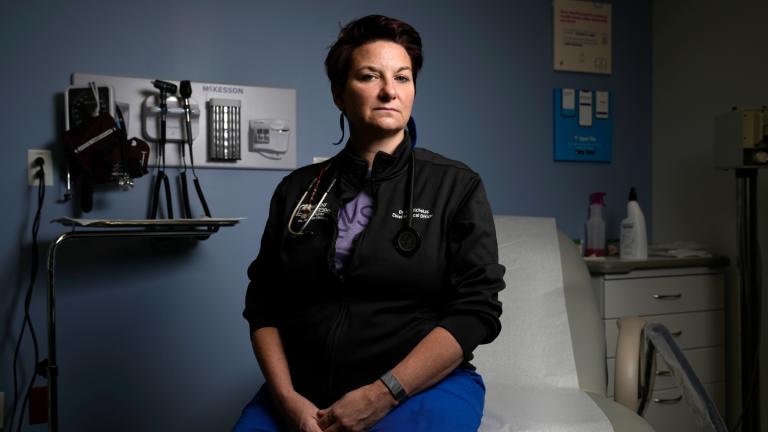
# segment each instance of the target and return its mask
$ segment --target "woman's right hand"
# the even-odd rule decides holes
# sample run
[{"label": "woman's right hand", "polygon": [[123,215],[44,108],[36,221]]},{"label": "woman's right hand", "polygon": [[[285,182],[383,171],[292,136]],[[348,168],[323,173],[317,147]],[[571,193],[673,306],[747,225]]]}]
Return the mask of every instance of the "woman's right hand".
[{"label": "woman's right hand", "polygon": [[284,418],[289,428],[293,432],[323,432],[318,423],[318,408],[310,401],[297,392],[293,392],[288,395],[280,399],[280,407]]}]

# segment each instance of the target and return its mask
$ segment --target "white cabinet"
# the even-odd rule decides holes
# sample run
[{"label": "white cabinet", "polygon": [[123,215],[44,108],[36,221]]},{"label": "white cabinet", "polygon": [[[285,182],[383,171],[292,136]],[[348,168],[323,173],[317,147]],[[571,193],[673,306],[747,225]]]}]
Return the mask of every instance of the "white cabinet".
[{"label": "white cabinet", "polygon": [[[605,323],[606,345],[606,359],[609,372],[608,395],[612,397],[618,319],[625,316],[639,316],[650,322],[664,324],[675,337],[681,348],[720,411],[724,413],[725,366],[724,297],[724,275],[720,269],[713,267],[678,267],[653,269],[651,265],[621,273],[614,267],[588,262],[592,276],[593,286],[600,301],[601,313]],[[699,430],[681,393],[669,373],[669,367],[657,356],[657,372],[653,395],[645,416],[657,432],[683,432]],[[680,260],[680,265],[685,265],[685,260]]]}]

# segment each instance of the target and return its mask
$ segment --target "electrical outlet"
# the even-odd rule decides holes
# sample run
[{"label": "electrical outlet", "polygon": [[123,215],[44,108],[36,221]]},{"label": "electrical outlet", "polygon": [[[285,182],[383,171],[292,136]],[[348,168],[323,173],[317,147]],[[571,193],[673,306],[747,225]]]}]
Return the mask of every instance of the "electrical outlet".
[{"label": "electrical outlet", "polygon": [[27,166],[28,170],[28,185],[33,186],[38,185],[38,181],[36,175],[39,169],[39,167],[34,162],[36,158],[41,157],[44,159],[45,186],[53,186],[53,165],[52,154],[50,150],[28,150]]}]

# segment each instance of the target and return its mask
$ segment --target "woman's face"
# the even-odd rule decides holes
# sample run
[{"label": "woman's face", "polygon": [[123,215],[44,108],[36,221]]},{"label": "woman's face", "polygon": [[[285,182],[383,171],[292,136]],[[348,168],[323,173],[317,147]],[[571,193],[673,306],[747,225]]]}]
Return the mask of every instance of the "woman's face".
[{"label": "woman's face", "polygon": [[371,136],[384,136],[398,134],[404,130],[411,115],[415,94],[411,60],[405,49],[399,44],[388,41],[374,41],[356,48],[352,53],[349,73],[345,86],[333,96],[337,106],[346,112],[353,133]]}]

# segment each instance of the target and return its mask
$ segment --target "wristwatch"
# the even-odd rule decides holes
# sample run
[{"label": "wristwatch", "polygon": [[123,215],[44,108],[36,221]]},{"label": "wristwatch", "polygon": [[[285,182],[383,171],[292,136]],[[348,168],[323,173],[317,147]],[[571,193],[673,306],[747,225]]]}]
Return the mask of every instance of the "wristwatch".
[{"label": "wristwatch", "polygon": [[381,375],[380,379],[390,392],[394,398],[398,403],[407,397],[408,395],[397,378],[389,371]]}]

